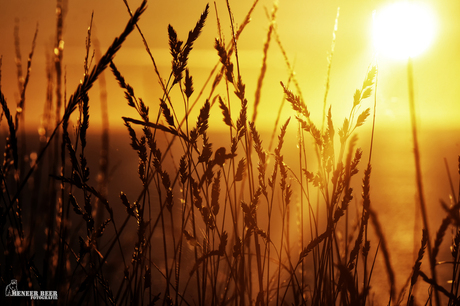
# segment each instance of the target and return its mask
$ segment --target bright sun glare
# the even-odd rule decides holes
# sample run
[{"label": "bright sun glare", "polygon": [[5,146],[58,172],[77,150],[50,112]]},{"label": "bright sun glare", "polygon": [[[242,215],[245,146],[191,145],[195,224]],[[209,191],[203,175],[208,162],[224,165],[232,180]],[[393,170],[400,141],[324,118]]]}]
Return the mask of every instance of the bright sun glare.
[{"label": "bright sun glare", "polygon": [[374,17],[373,32],[374,45],[378,53],[396,59],[406,59],[409,57],[414,57],[420,54],[427,49],[434,39],[435,29],[435,22],[433,14],[428,8],[422,5],[411,2],[396,2],[376,12]]}]

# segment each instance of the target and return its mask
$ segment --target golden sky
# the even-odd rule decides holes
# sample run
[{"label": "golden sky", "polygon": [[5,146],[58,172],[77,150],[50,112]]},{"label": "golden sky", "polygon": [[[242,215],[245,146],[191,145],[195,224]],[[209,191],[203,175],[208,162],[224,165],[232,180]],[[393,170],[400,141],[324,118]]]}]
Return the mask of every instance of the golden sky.
[{"label": "golden sky", "polygon": [[[338,6],[340,13],[335,50],[332,62],[328,105],[332,105],[333,117],[340,122],[349,113],[355,89],[361,86],[369,66],[375,62],[371,33],[373,11],[393,1],[328,1],[280,0],[276,23],[279,36],[294,69],[304,97],[316,122],[321,121],[327,66],[327,56],[331,49],[332,35]],[[457,0],[421,1],[430,7],[437,20],[437,33],[434,42],[428,50],[414,59],[415,95],[421,127],[459,129],[460,98],[460,26],[460,4]],[[29,85],[26,94],[26,116],[27,128],[36,129],[43,110],[46,92],[45,70],[46,56],[52,53],[55,36],[55,0],[0,0],[0,55],[2,55],[1,88],[12,110],[18,98],[18,89],[15,62],[13,33],[16,19],[18,20],[23,69],[26,63],[36,25],[39,29]],[[68,98],[83,77],[83,61],[85,53],[85,40],[92,12],[94,12],[93,47],[98,39],[101,51],[105,51],[115,37],[121,33],[129,17],[123,0],[68,0],[64,25],[64,63],[66,74],[66,93]],[[163,0],[151,1],[139,24],[145,35],[163,77],[168,78],[171,59],[168,48],[167,24],[172,24],[181,39],[186,40],[187,34],[194,26],[208,1]],[[406,62],[378,58],[377,124],[381,126],[398,126],[409,122],[407,87]],[[152,114],[156,114],[161,91],[151,63],[138,33],[133,32],[117,55],[114,61],[126,79],[151,108]],[[269,25],[265,10],[272,11],[273,1],[260,0],[247,27],[239,40],[239,56],[243,80],[247,85],[246,90],[252,116],[254,95],[262,61],[263,49]],[[272,129],[283,95],[279,81],[287,82],[289,74],[277,43],[272,39],[269,50],[267,75],[262,89],[262,97],[257,120],[260,127]],[[196,43],[190,56],[189,67],[195,82],[195,97],[211,70],[218,61],[217,52],[213,49],[214,39],[218,35],[214,5],[211,1],[210,13],[203,32]],[[126,104],[123,93],[108,69],[106,73],[110,122],[111,128],[122,127],[121,116],[136,116]],[[91,125],[97,127],[100,123],[99,87],[95,86],[91,92]],[[252,3],[246,0],[230,1],[237,25],[241,23]],[[216,4],[226,42],[230,41],[230,29],[225,1],[219,0]],[[283,109],[282,121],[294,114],[286,103]],[[220,115],[211,126],[217,129],[223,126]],[[140,1],[128,1],[134,11]],[[178,109],[183,109],[183,101],[177,96]],[[374,101],[367,99],[365,107],[371,107]],[[220,87],[219,92],[224,94],[224,87]],[[215,107],[215,113],[220,114],[219,108]],[[207,87],[204,97],[210,91]],[[198,104],[204,104],[203,97]]]}]

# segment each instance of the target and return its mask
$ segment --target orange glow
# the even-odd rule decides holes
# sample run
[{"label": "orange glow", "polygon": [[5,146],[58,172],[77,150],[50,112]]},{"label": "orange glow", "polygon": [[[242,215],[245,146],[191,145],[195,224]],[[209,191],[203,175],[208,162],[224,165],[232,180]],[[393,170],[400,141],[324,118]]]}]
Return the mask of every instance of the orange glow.
[{"label": "orange glow", "polygon": [[[48,272],[59,277],[78,267],[77,277],[85,276],[92,263],[114,268],[115,289],[121,288],[117,302],[141,291],[153,299],[165,286],[176,302],[187,288],[188,304],[206,305],[209,300],[189,298],[221,287],[237,293],[214,293],[208,304],[259,304],[258,298],[282,305],[282,294],[311,298],[310,275],[329,268],[320,287],[331,291],[343,278],[334,276],[349,270],[352,249],[356,241],[362,248],[356,251],[357,279],[348,283],[363,290],[372,262],[379,240],[370,219],[360,243],[357,233],[364,229],[364,201],[368,201],[378,217],[392,257],[396,289],[401,289],[410,275],[421,240],[422,227],[415,197],[413,147],[410,129],[406,60],[413,57],[413,80],[423,174],[432,241],[446,213],[438,207],[440,197],[450,206],[458,193],[457,157],[460,152],[460,20],[460,0],[415,2],[376,1],[230,0],[231,13],[225,0],[188,0],[148,1],[148,7],[137,23],[150,49],[155,65],[135,27],[89,90],[74,103],[68,103],[86,81],[99,60],[124,29],[130,17],[125,2],[134,10],[143,0],[56,0],[67,4],[57,13],[63,13],[62,39],[56,39],[56,1],[0,1],[1,92],[5,96],[11,116],[4,113],[0,119],[0,148],[5,148],[6,137],[13,135],[20,146],[10,148],[0,173],[9,168],[1,187],[12,192],[0,200],[0,215],[8,205],[11,209],[5,228],[15,229],[15,191],[21,186],[26,190],[24,203],[26,239],[17,238],[20,244],[33,243],[37,252],[43,252],[44,241],[62,243],[58,235],[68,226],[76,242],[54,248],[60,257],[61,273]],[[375,300],[388,300],[388,276],[379,250],[370,288]],[[49,223],[64,221],[62,227],[49,231],[57,236],[30,242],[27,237],[46,233],[37,224],[58,206],[66,213],[49,218]],[[152,259],[135,265],[136,253],[132,247],[148,227]],[[186,57],[183,47],[208,1],[211,6],[202,30]],[[105,199],[113,206],[113,225],[100,219],[90,228],[90,216],[100,216],[92,202],[104,209]],[[25,97],[20,96],[36,24],[38,31]],[[229,52],[233,36],[231,22],[236,30],[245,27],[237,41],[237,52]],[[438,261],[449,259],[450,237],[444,239]],[[174,63],[170,45],[175,45],[168,24],[175,28],[179,42]],[[173,64],[183,64],[182,79],[174,83]],[[122,223],[124,245],[111,243]],[[370,244],[369,261],[363,259],[368,225]],[[319,262],[322,253],[331,258],[312,270],[307,264]],[[425,296],[428,290],[419,277],[417,296]],[[244,275],[250,263],[263,277]],[[103,243],[96,242],[98,231],[107,225]],[[96,257],[79,262],[72,253],[85,257],[85,251]],[[452,276],[444,271],[438,277],[440,285]],[[310,255],[303,252],[311,242],[318,244]],[[142,287],[150,272],[155,285]],[[253,3],[258,3],[246,24],[244,20]],[[115,245],[123,251],[106,259]],[[286,278],[292,266],[303,271]],[[344,285],[330,296],[341,298]],[[67,104],[73,106],[68,117],[63,114]],[[286,290],[294,282],[303,290]],[[78,286],[64,292],[80,294]],[[66,136],[62,127],[65,120],[69,118]],[[79,192],[75,204],[68,195]],[[277,287],[281,297],[277,302],[273,287]],[[445,170],[455,173],[449,183]],[[214,277],[215,283],[206,283],[206,275]],[[15,46],[14,36],[16,24],[19,40]],[[91,47],[84,48],[91,31]],[[428,274],[426,255],[422,269]],[[139,280],[125,286],[127,278]],[[157,265],[146,272],[150,261]],[[23,54],[17,59],[16,46]],[[220,303],[222,295],[231,300]],[[261,98],[255,113],[258,92]],[[22,63],[22,76],[16,72]],[[17,102],[26,99],[22,108]],[[175,254],[184,250],[184,257]]]},{"label": "orange glow", "polygon": [[[352,1],[323,4],[308,4],[297,0],[280,4],[276,18],[276,28],[303,93],[316,120],[321,121],[325,76],[337,9],[340,5],[341,12],[332,61],[329,92],[327,101],[333,106],[336,116],[345,116],[348,106],[344,101],[351,98],[353,89],[372,60],[374,39],[372,13],[388,6],[385,1],[364,3]],[[13,35],[16,16],[19,21],[19,30],[23,67],[30,48],[36,23],[40,25],[26,98],[25,115],[28,129],[37,130],[46,94],[45,68],[47,56],[54,55],[55,18],[56,10],[52,2],[46,4],[30,1],[29,5],[17,6],[12,1],[2,6],[0,25],[0,53],[3,57],[2,64],[2,90],[9,103],[15,104],[15,98],[18,94],[16,76]],[[422,89],[415,94],[422,96],[426,107],[419,112],[423,122],[451,127],[458,121],[453,114],[460,109],[454,98],[460,95],[460,86],[445,87],[460,69],[457,57],[459,44],[458,5],[453,0],[440,6],[437,2],[424,1],[420,7],[429,7],[438,14],[436,42],[421,57],[417,57],[414,63],[416,85]],[[65,68],[67,93],[71,93],[83,77],[83,59],[85,52],[85,41],[92,11],[94,11],[93,38],[94,48],[99,41],[100,51],[104,52],[129,16],[122,2],[104,5],[104,1],[96,2],[86,1],[75,3],[70,1],[65,15],[62,50]],[[151,3],[140,23],[163,78],[167,78],[171,64],[167,40],[167,24],[173,25],[183,40],[195,22],[193,14],[197,14],[207,1],[200,1],[191,5],[168,3]],[[260,1],[238,42],[241,68],[248,94],[254,96],[263,56],[263,48],[269,23],[262,6],[271,7],[271,0]],[[160,88],[150,60],[137,33],[124,44],[115,60],[137,91],[151,107],[156,107]],[[284,97],[278,82],[288,82],[289,73],[278,45],[272,37],[267,56],[267,72],[263,85],[258,118],[259,123],[269,127],[276,118],[274,109],[266,106],[279,104]],[[377,115],[383,117],[379,124],[404,124],[405,110],[393,101],[406,99],[405,88],[398,79],[404,79],[404,69],[382,57],[379,76],[381,112]],[[218,56],[213,48],[214,38],[218,37],[216,16],[213,11],[208,19],[202,35],[195,45],[189,59],[190,66],[195,82],[195,88],[202,88],[211,70],[218,62]],[[107,83],[110,102],[109,119],[113,128],[120,125],[120,117],[126,112],[124,98],[115,82],[109,79]],[[233,8],[236,23],[241,24],[251,3],[236,3]],[[219,16],[224,37],[228,44],[230,38],[228,16],[221,12]],[[99,106],[93,108],[92,124],[101,125]],[[286,105],[282,110],[282,116],[289,116],[293,113]],[[98,83],[90,94],[99,97]],[[444,108],[437,107],[439,98],[443,100]],[[426,38],[430,35],[425,29],[421,35]],[[218,11],[222,11],[226,6],[218,4]],[[254,104],[249,100],[250,111]],[[220,128],[220,123],[215,123],[216,128]],[[427,24],[425,19],[420,28]]]}]

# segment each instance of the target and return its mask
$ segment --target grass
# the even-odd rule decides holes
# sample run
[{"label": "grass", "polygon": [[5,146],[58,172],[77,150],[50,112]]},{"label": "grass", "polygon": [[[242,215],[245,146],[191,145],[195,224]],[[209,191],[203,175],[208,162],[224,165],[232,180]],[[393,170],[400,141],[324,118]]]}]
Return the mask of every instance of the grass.
[{"label": "grass", "polygon": [[[145,0],[133,14],[125,0],[130,17],[124,30],[104,53],[91,58],[91,26],[87,36],[84,78],[67,100],[62,83],[62,38],[63,14],[58,14],[54,64],[48,68],[48,100],[45,106],[45,118],[50,118],[52,108],[56,111],[56,122],[47,119],[40,129],[42,137],[36,158],[30,166],[20,157],[25,151],[25,137],[19,135],[35,41],[32,45],[25,78],[18,63],[20,99],[14,118],[2,93],[0,97],[3,123],[8,129],[2,169],[2,197],[0,203],[0,222],[2,251],[0,264],[2,287],[17,278],[19,290],[58,290],[58,304],[119,305],[375,305],[458,304],[460,223],[458,198],[451,177],[452,205],[443,204],[446,214],[432,244],[425,210],[415,119],[413,125],[419,201],[424,221],[420,248],[405,287],[395,288],[395,272],[391,263],[392,246],[386,242],[384,228],[372,203],[372,160],[377,94],[378,68],[372,64],[352,98],[349,115],[338,123],[333,120],[332,107],[326,108],[337,24],[336,20],[331,53],[328,59],[326,88],[321,126],[316,125],[302,94],[276,29],[277,4],[267,15],[270,23],[263,49],[263,60],[254,101],[249,100],[239,62],[238,38],[246,26],[256,5],[256,1],[237,30],[229,1],[225,8],[231,23],[230,43],[224,41],[216,4],[215,9],[219,35],[214,44],[218,63],[200,92],[196,92],[188,60],[212,10],[207,5],[186,40],[181,40],[172,25],[168,27],[169,47],[172,58],[170,75],[163,79],[138,22],[147,6]],[[130,158],[138,158],[137,173],[141,192],[133,197],[120,190],[118,203],[109,202],[108,191],[108,119],[105,109],[102,149],[98,172],[89,170],[88,137],[91,103],[88,93],[97,80],[104,86],[103,73],[108,67],[122,90],[128,106],[136,112],[136,117],[122,117],[133,153]],[[256,121],[267,64],[268,49],[273,40],[280,46],[291,75],[287,84],[281,83],[279,90],[284,92],[286,101],[296,115],[282,120],[279,112],[275,131],[266,150]],[[116,64],[115,55],[132,31],[138,31],[162,87],[159,105],[150,105],[140,97]],[[449,227],[452,232],[450,268],[452,276],[449,288],[437,281],[438,255]],[[373,113],[373,124],[368,160],[362,175],[363,150],[357,147],[358,131]],[[375,299],[372,294],[376,261],[384,261],[388,290],[384,301]],[[220,108],[227,131],[224,137],[213,142],[210,124],[211,108]],[[297,138],[298,160],[286,160],[286,137]],[[418,282],[428,283],[430,293],[413,295]],[[17,304],[18,298],[2,296],[7,304]],[[74,134],[68,126],[71,119],[78,123]],[[31,196],[28,184],[33,178],[37,182]],[[248,106],[254,102],[254,113],[249,121]],[[410,103],[413,112],[415,100],[410,86]],[[428,273],[422,265],[428,252]],[[200,106],[197,119],[190,111]],[[20,58],[19,42],[16,40],[16,55]],[[210,91],[208,98],[203,97],[205,88]],[[42,234],[38,229],[43,225],[47,228]],[[292,82],[296,88],[295,92],[288,87]],[[361,191],[354,187],[361,180]],[[409,62],[409,80],[412,72]],[[21,302],[33,304],[24,298]]]}]

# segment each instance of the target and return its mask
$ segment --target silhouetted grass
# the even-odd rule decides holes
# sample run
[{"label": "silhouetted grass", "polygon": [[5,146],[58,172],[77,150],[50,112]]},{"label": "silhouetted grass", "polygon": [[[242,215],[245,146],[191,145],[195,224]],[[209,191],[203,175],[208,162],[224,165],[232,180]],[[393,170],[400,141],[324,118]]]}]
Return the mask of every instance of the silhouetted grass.
[{"label": "silhouetted grass", "polygon": [[[229,1],[225,5],[231,24],[231,42],[226,45],[215,5],[219,36],[214,43],[217,64],[203,87],[196,91],[188,60],[210,14],[208,4],[186,39],[182,41],[171,24],[167,29],[172,60],[169,78],[162,80],[147,42],[137,22],[146,8],[145,0],[133,14],[125,1],[130,17],[125,29],[106,51],[91,65],[91,26],[88,32],[83,80],[64,104],[62,90],[62,11],[57,10],[57,38],[53,64],[48,65],[48,98],[45,107],[45,120],[40,128],[41,143],[34,163],[29,166],[19,157],[17,132],[25,102],[25,94],[28,77],[20,84],[21,96],[16,116],[12,115],[2,93],[0,99],[8,132],[1,171],[2,195],[0,204],[1,254],[1,283],[5,287],[11,279],[17,279],[20,290],[58,290],[58,304],[95,305],[347,305],[402,304],[407,289],[407,305],[415,305],[415,301],[440,304],[440,293],[450,305],[458,305],[460,224],[458,195],[450,207],[445,203],[446,214],[431,248],[429,230],[425,221],[420,249],[407,283],[398,296],[395,284],[395,272],[391,264],[392,246],[386,242],[384,229],[372,204],[371,164],[373,131],[368,163],[362,176],[362,190],[354,190],[364,150],[357,147],[357,132],[371,114],[370,100],[377,81],[377,67],[371,65],[351,100],[349,115],[338,123],[333,120],[332,107],[326,112],[332,54],[334,50],[336,26],[328,66],[321,127],[317,126],[301,93],[291,65],[276,30],[276,4],[271,15],[263,52],[263,61],[254,100],[255,110],[251,117],[248,113],[248,95],[239,59],[238,38],[249,22],[256,0],[237,30]],[[88,93],[97,79],[105,86],[101,74],[108,66],[123,92],[128,107],[135,110],[136,117],[120,117],[127,130],[133,154],[125,159],[137,158],[137,182],[142,192],[130,196],[120,189],[118,204],[108,200],[108,119],[105,111],[98,185],[93,188],[90,177],[97,177],[88,167],[88,132],[90,128],[91,104]],[[256,122],[267,65],[268,48],[273,37],[281,48],[295,92],[282,82],[280,88],[295,114],[279,127],[275,124],[278,137],[274,150],[267,149]],[[115,55],[127,37],[136,27],[160,82],[162,91],[156,106],[136,95],[135,88],[117,67]],[[443,263],[452,265],[452,280],[449,290],[436,281],[437,258],[448,228],[452,228],[451,260]],[[383,256],[388,282],[388,301],[378,301],[371,297],[374,268],[377,256]],[[228,133],[224,138],[214,142],[210,116],[217,101]],[[298,137],[298,160],[287,160],[285,142],[288,137]],[[413,291],[419,277],[433,289],[427,296],[414,296]],[[26,196],[27,185],[32,176],[38,179],[46,175],[49,184],[37,184],[31,196]],[[431,278],[423,270],[422,261],[428,251]],[[76,134],[69,132],[69,122],[76,117]],[[201,107],[196,119],[190,114],[197,104]],[[211,92],[206,100],[201,95],[208,86]],[[375,235],[369,235],[369,218],[374,229]],[[38,234],[39,224],[44,224],[46,231]],[[5,298],[6,304],[15,304],[18,300]],[[29,72],[34,48],[27,63]],[[423,209],[422,187],[420,183],[420,200]],[[180,92],[179,98],[170,94],[175,91]],[[290,136],[292,124],[297,132]],[[124,206],[124,215],[116,208]],[[449,174],[451,189],[456,192]],[[374,127],[376,99],[374,94]],[[53,123],[51,109],[56,111]],[[415,123],[414,138],[417,148]]]}]

